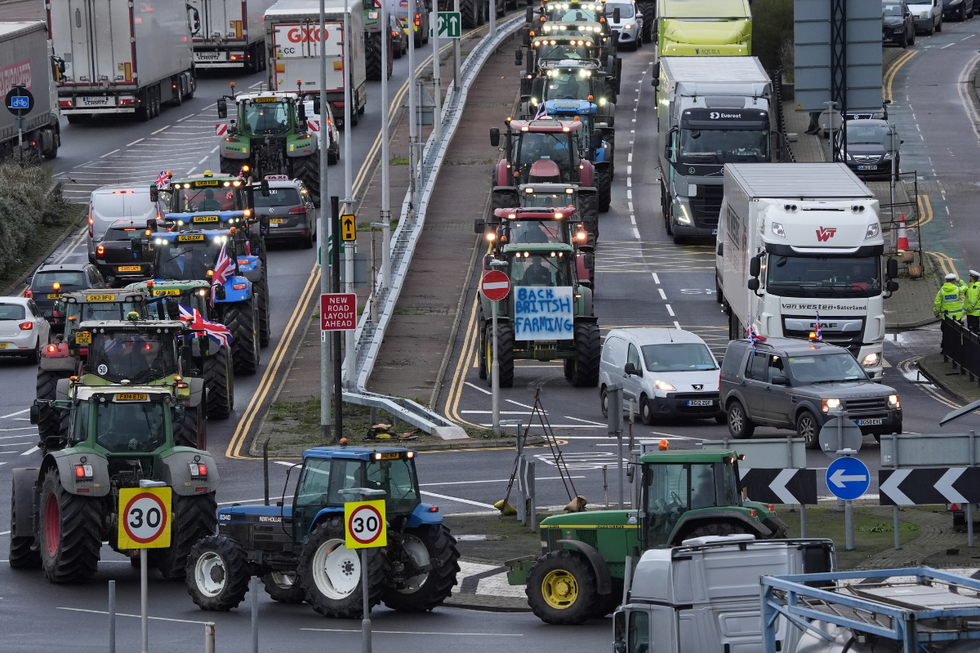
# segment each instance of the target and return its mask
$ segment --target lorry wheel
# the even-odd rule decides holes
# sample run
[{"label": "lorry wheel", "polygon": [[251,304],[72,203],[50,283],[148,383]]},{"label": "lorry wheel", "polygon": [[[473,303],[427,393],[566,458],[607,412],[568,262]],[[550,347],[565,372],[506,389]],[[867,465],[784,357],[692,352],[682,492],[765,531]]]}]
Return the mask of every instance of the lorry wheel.
[{"label": "lorry wheel", "polygon": [[416,567],[418,572],[407,571],[404,578],[398,578],[405,584],[397,587],[387,584],[382,591],[382,601],[391,609],[406,612],[426,612],[438,607],[451,595],[452,589],[457,583],[457,574],[460,570],[458,562],[460,555],[456,547],[456,541],[445,524],[430,524],[407,530],[404,535],[404,541],[400,551],[395,552],[389,542],[388,553],[389,560],[394,556],[402,556],[406,570]]},{"label": "lorry wheel", "polygon": [[173,438],[175,446],[182,446],[201,449],[206,448],[199,445],[204,444],[206,437],[204,433],[205,423],[204,415],[201,413],[203,406],[186,406],[184,412],[184,418],[179,422],[174,424]]},{"label": "lorry wheel", "polygon": [[735,439],[747,439],[752,437],[756,425],[748,418],[744,408],[738,399],[732,401],[727,410],[728,419],[727,420],[729,432]]},{"label": "lorry wheel", "polygon": [[544,554],[532,567],[528,575],[526,591],[528,602],[534,614],[547,623],[559,625],[580,624],[587,620],[598,609],[599,597],[596,590],[597,581],[593,569],[579,552],[563,549]]},{"label": "lorry wheel", "polygon": [[258,323],[259,343],[260,347],[268,347],[271,339],[270,316],[268,289],[267,281],[264,279],[254,285],[257,300],[258,316]]},{"label": "lorry wheel", "polygon": [[[320,522],[309,536],[300,554],[297,569],[298,581],[304,592],[305,599],[320,615],[338,618],[359,618],[362,613],[363,589],[361,581],[361,559],[356,550],[347,549],[345,545],[345,534],[341,517],[332,517]],[[368,600],[369,608],[378,604],[384,579],[384,561],[377,549],[370,549],[367,556],[368,572]]]},{"label": "lorry wheel", "polygon": [[608,393],[607,388],[604,384],[600,389],[600,405],[601,411],[603,418],[608,418]]},{"label": "lorry wheel", "polygon": [[304,602],[305,599],[303,589],[298,585],[295,573],[275,571],[270,571],[263,575],[261,579],[266,591],[273,600],[283,603],[290,604],[298,604]]},{"label": "lorry wheel", "polygon": [[571,380],[572,385],[578,387],[596,387],[598,383],[601,348],[599,337],[599,329],[596,323],[583,322],[574,325],[574,330],[576,354],[575,367]]},{"label": "lorry wheel", "polygon": [[606,166],[596,167],[596,184],[598,199],[598,212],[604,213],[609,211],[611,202],[611,186],[612,180],[610,168]]},{"label": "lorry wheel", "polygon": [[724,304],[724,293],[720,285],[717,274],[715,278],[716,291],[716,295],[715,299],[718,304]]},{"label": "lorry wheel", "polygon": [[819,448],[818,433],[819,435],[819,426],[815,417],[811,411],[804,409],[799,413],[796,423],[796,428],[798,436],[804,439],[805,446],[809,449],[814,449]]},{"label": "lorry wheel", "polygon": [[171,521],[171,546],[165,549],[152,549],[150,562],[156,566],[164,578],[170,580],[183,580],[185,575],[188,557],[196,543],[203,538],[214,535],[217,526],[215,493],[211,492],[203,495],[187,496],[173,494]]},{"label": "lorry wheel", "polygon": [[260,353],[257,330],[254,318],[252,302],[240,302],[227,310],[224,317],[224,323],[232,334],[232,350],[235,374],[245,376],[254,375],[258,370]]},{"label": "lorry wheel", "polygon": [[381,32],[366,34],[365,45],[365,60],[366,78],[371,81],[381,81],[382,77],[382,61],[383,41]]},{"label": "lorry wheel", "polygon": [[[508,322],[498,320],[497,333],[499,362],[498,379],[500,387],[512,387],[514,378],[514,337],[513,326]],[[493,358],[492,333],[492,324],[488,329],[486,352],[486,364],[488,385],[492,385],[492,374],[491,374]]]},{"label": "lorry wheel", "polygon": [[[41,559],[40,552],[32,549],[34,542],[34,536],[13,536],[16,529],[16,504],[17,476],[14,476],[11,489],[10,533],[9,554],[8,559],[10,567],[14,569],[37,569],[41,567]],[[23,490],[31,491],[32,487],[24,483]]]},{"label": "lorry wheel", "polygon": [[40,132],[41,138],[41,153],[43,157],[50,160],[56,158],[58,149],[58,137],[52,129],[45,129]]},{"label": "lorry wheel", "polygon": [[[320,193],[320,177],[319,154],[316,155],[297,159],[293,167],[293,173],[294,177],[302,180],[311,194],[318,197]],[[356,120],[352,119],[352,123],[356,124]]]},{"label": "lorry wheel", "polygon": [[[39,407],[38,434],[45,452],[62,448],[65,443],[60,443],[58,438],[61,434],[62,411],[56,409],[42,403]],[[37,374],[36,389],[36,397],[40,400],[52,400],[56,399],[57,384],[60,379],[65,377],[55,372],[40,369]]]},{"label": "lorry wheel", "polygon": [[214,611],[227,611],[238,606],[247,594],[250,577],[246,552],[235,540],[222,536],[210,535],[197,542],[191,549],[186,561],[185,572],[187,589],[195,604],[203,610]]},{"label": "lorry wheel", "polygon": [[96,574],[100,557],[102,526],[102,516],[96,499],[70,494],[63,489],[57,469],[53,467],[46,471],[41,490],[39,524],[40,554],[42,567],[48,580],[55,583],[62,583],[87,580]]},{"label": "lorry wheel", "polygon": [[203,373],[207,394],[207,419],[225,419],[229,417],[234,407],[233,382],[231,369],[228,358],[228,347],[223,345],[212,351],[204,360],[203,367]]}]

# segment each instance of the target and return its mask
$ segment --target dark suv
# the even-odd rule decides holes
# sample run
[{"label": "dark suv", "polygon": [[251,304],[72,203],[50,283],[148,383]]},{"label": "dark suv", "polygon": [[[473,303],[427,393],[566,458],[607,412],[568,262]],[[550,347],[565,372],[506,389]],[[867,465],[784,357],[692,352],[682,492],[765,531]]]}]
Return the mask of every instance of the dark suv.
[{"label": "dark suv", "polygon": [[804,439],[808,448],[817,448],[820,428],[843,407],[847,418],[856,422],[863,434],[873,434],[877,440],[883,434],[902,432],[902,416],[899,398],[895,389],[872,381],[848,350],[826,343],[780,338],[772,338],[753,344],[747,340],[730,341],[722,366],[720,382],[720,400],[727,413],[729,431],[734,438],[750,438],[757,425],[793,429]]},{"label": "dark suv", "polygon": [[299,240],[304,248],[311,248],[315,242],[317,227],[317,212],[313,199],[302,181],[296,179],[290,180],[269,180],[269,195],[255,194],[255,212],[260,221],[266,241]]},{"label": "dark suv", "polygon": [[64,317],[57,309],[57,302],[61,295],[68,292],[92,289],[102,289],[108,287],[96,266],[89,263],[79,264],[66,264],[45,264],[38,268],[25,292],[25,296],[32,298],[49,323],[56,325],[64,322]]}]

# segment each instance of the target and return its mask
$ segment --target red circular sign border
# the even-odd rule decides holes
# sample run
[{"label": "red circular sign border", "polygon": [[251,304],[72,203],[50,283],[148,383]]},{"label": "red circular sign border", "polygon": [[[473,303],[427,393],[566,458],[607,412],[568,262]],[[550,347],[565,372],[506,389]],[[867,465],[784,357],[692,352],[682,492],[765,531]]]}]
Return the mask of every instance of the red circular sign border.
[{"label": "red circular sign border", "polygon": [[[384,521],[381,517],[380,511],[372,505],[360,505],[351,512],[350,517],[347,521],[347,529],[350,534],[351,539],[358,543],[363,545],[375,542],[380,538],[384,527]],[[362,510],[369,510],[375,514],[381,526],[376,536],[370,540],[363,540],[357,537],[351,527],[351,520]]]},{"label": "red circular sign border", "polygon": [[[144,544],[152,542],[159,538],[167,526],[168,512],[162,500],[155,494],[143,492],[136,495],[127,503],[123,513],[123,527],[126,534],[130,539],[140,544]],[[138,500],[143,498],[150,498],[158,504],[161,510],[162,517],[160,531],[156,536],[149,538],[140,538],[130,533],[127,516],[132,505]]]},{"label": "red circular sign border", "polygon": [[[509,277],[504,272],[497,270],[491,270],[484,274],[480,282],[480,290],[486,297],[492,301],[499,301],[505,298],[511,292],[511,282]],[[500,275],[507,281],[508,285],[506,292],[498,299],[492,299],[483,288],[483,284],[490,275]],[[494,283],[494,280],[490,281]]]}]

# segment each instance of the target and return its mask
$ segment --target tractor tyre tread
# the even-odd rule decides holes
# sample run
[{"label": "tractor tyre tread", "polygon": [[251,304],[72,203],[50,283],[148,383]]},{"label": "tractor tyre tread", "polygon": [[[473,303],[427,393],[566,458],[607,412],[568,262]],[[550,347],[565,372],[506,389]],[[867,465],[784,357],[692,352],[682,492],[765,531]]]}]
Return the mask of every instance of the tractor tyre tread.
[{"label": "tractor tyre tread", "polygon": [[458,562],[460,555],[456,547],[456,541],[445,524],[430,524],[407,530],[405,533],[413,535],[426,545],[432,567],[422,585],[413,591],[403,591],[386,585],[382,591],[382,600],[388,608],[403,612],[427,612],[441,605],[452,594],[452,589],[457,583],[457,575],[460,570]]}]

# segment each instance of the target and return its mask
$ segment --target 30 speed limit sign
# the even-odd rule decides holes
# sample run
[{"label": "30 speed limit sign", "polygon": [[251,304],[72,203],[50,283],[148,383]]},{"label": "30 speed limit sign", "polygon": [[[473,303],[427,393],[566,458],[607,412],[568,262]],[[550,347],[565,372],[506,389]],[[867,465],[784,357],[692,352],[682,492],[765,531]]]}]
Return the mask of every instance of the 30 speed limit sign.
[{"label": "30 speed limit sign", "polygon": [[168,548],[171,543],[171,487],[157,487],[155,488],[128,488],[120,489],[119,500],[119,512],[118,545],[119,549]]},{"label": "30 speed limit sign", "polygon": [[387,546],[385,504],[384,499],[375,501],[345,503],[345,526],[346,538],[345,545],[349,549]]}]

